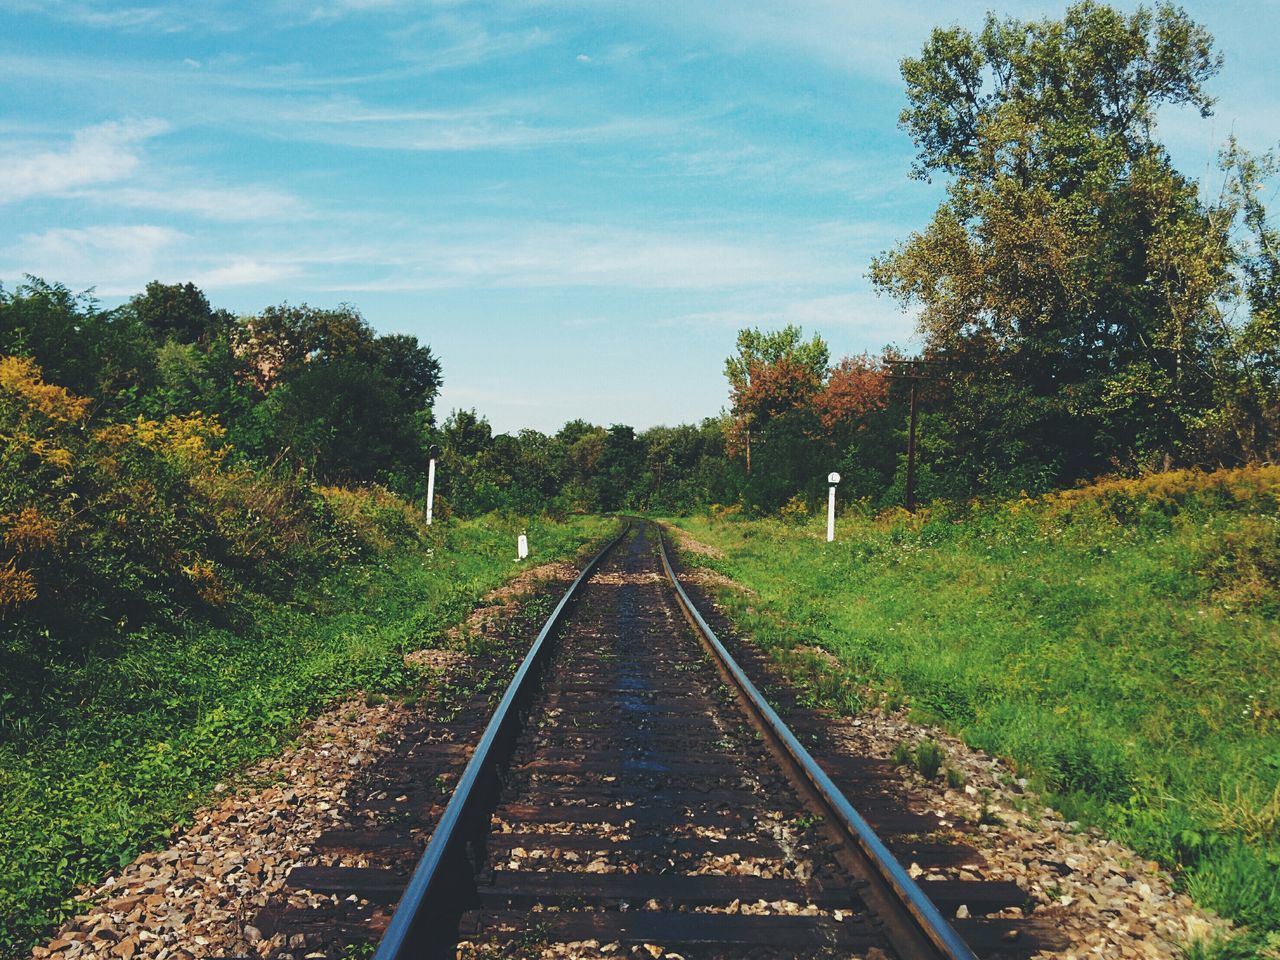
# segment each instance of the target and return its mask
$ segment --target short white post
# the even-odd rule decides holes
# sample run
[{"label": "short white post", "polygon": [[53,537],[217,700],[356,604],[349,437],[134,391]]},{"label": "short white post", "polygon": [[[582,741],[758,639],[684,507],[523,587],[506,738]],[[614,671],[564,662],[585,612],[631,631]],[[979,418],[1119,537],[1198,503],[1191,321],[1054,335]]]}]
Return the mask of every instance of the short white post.
[{"label": "short white post", "polygon": [[523,560],[527,558],[529,553],[527,536],[521,533],[518,537],[517,548],[518,546],[518,560]]},{"label": "short white post", "polygon": [[836,472],[831,472],[828,477],[829,489],[827,520],[827,542],[832,542],[835,537],[835,519],[836,485],[840,480],[840,474]]},{"label": "short white post", "polygon": [[430,526],[433,521],[434,493],[436,465],[436,459],[439,454],[439,446],[431,445],[429,452],[428,483],[427,491],[426,522]]}]

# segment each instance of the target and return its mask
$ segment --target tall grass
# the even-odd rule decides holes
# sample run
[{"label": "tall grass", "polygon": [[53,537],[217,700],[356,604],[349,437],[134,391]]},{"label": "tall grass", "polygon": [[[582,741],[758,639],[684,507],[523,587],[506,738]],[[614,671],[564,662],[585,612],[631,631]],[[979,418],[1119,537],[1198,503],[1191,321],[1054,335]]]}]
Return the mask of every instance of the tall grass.
[{"label": "tall grass", "polygon": [[840,519],[837,543],[826,545],[821,517],[799,527],[778,522],[699,518],[678,521],[696,537],[723,550],[723,559],[691,558],[719,569],[756,591],[756,596],[724,595],[735,618],[758,640],[779,650],[810,644],[834,654],[847,681],[910,704],[916,715],[956,730],[972,745],[1008,758],[1049,792],[1069,817],[1103,825],[1138,850],[1171,866],[1197,901],[1251,928],[1250,944],[1280,931],[1280,520],[1280,468],[1251,468],[1207,474],[1186,471],[1105,483],[1038,499],[874,517],[853,510]]}]

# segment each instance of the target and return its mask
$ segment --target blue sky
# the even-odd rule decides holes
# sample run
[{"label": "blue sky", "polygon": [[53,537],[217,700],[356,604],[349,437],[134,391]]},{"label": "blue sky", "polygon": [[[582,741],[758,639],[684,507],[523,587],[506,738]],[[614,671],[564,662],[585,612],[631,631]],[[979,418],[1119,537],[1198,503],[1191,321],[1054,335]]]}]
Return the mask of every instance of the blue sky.
[{"label": "blue sky", "polygon": [[[440,353],[447,378],[439,408],[476,407],[500,430],[554,429],[572,416],[644,427],[714,416],[727,399],[721,368],[740,326],[797,322],[824,334],[837,356],[912,340],[912,322],[869,290],[868,260],[926,223],[940,189],[906,177],[914,151],[895,123],[903,101],[897,61],[918,51],[934,24],[979,25],[987,8],[1026,17],[1061,13],[1064,5],[1027,0],[894,3],[838,0],[636,2],[289,0],[109,3],[96,0],[0,0],[0,278],[10,287],[26,272],[96,292],[109,305],[157,280],[197,282],[216,305],[247,313],[273,302],[355,303],[378,331],[414,333]],[[1214,119],[1171,114],[1162,130],[1180,165],[1215,187],[1212,156],[1229,131],[1257,150],[1280,142],[1279,2],[1194,3],[1184,7],[1214,33],[1226,57]]]}]

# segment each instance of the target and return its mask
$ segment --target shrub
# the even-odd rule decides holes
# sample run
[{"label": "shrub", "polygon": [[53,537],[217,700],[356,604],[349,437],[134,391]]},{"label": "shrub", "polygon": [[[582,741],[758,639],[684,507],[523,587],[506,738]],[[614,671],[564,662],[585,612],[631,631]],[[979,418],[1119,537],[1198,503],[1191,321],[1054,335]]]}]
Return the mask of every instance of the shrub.
[{"label": "shrub", "polygon": [[362,543],[377,551],[417,544],[425,540],[429,531],[424,513],[377,484],[358,488],[322,486],[317,489],[338,521]]},{"label": "shrub", "polygon": [[1204,557],[1201,568],[1214,584],[1215,597],[1229,605],[1258,608],[1272,616],[1280,614],[1280,518],[1271,515],[1242,517],[1237,529],[1226,531],[1219,540],[1213,542]]},{"label": "shrub", "polygon": [[905,741],[900,741],[895,746],[891,756],[894,765],[899,767],[909,765],[911,762],[912,751],[910,745]]},{"label": "shrub", "polygon": [[945,753],[940,745],[930,739],[921,742],[916,746],[913,758],[916,769],[927,780],[933,780],[939,771],[945,759]]},{"label": "shrub", "polygon": [[778,511],[778,516],[781,521],[794,525],[798,525],[808,519],[810,512],[808,504],[802,496],[798,494],[791,497]]},{"label": "shrub", "polygon": [[218,419],[198,412],[156,420],[146,418],[89,426],[88,401],[43,380],[39,367],[25,358],[0,357],[0,580],[0,624],[5,625],[0,679],[35,681],[48,670],[53,650],[71,658],[116,641],[141,624],[215,614],[246,587],[261,593],[285,593],[299,577],[358,555],[368,555],[421,542],[427,531],[422,514],[381,487],[315,490],[301,472],[256,466],[235,454]]},{"label": "shrub", "polygon": [[1251,465],[1238,468],[1225,468],[1209,472],[1193,469],[1168,471],[1135,478],[1105,478],[1081,487],[1052,493],[1035,500],[1024,498],[1023,507],[1042,504],[1050,515],[1068,514],[1081,507],[1100,507],[1121,522],[1130,521],[1143,511],[1175,512],[1191,499],[1200,498],[1217,505],[1228,506],[1260,500],[1269,501],[1273,508],[1280,491],[1280,466]]}]

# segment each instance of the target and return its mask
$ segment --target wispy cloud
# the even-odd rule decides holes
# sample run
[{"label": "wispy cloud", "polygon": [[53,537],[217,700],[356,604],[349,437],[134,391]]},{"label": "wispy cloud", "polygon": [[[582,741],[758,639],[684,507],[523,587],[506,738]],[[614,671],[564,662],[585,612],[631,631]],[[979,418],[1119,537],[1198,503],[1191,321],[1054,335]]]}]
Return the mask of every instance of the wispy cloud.
[{"label": "wispy cloud", "polygon": [[0,179],[0,203],[12,203],[39,198],[55,198],[88,202],[104,208],[156,211],[171,215],[189,215],[208,220],[238,222],[296,219],[310,215],[306,207],[297,197],[279,190],[255,184],[226,185],[193,171],[171,169],[146,162],[144,142],[172,128],[160,119],[105,122],[77,130],[64,148],[42,149],[28,140],[14,141],[0,151],[0,165],[6,169],[6,176]]},{"label": "wispy cloud", "polygon": [[[360,225],[353,244],[334,239],[346,229],[320,215],[285,227],[268,221],[248,233],[183,232],[157,227],[62,229],[26,236],[0,259],[0,276],[29,272],[56,277],[84,286],[111,283],[114,290],[158,277],[200,280],[213,289],[288,280],[292,290],[337,295],[462,291],[598,291],[607,296],[702,295],[720,297],[732,304],[712,312],[682,315],[679,321],[726,324],[794,322],[880,329],[901,337],[903,322],[892,305],[868,295],[842,294],[864,269],[860,248],[868,241],[861,230],[821,223],[794,223],[784,232],[746,225],[737,230],[679,221],[643,230],[616,223],[582,224],[492,221],[417,227]],[[836,291],[840,293],[804,296],[792,291]]]},{"label": "wispy cloud", "polygon": [[303,266],[280,259],[270,261],[246,255],[202,250],[198,237],[172,228],[147,224],[77,228],[57,228],[23,236],[9,248],[0,250],[0,277],[15,278],[26,273],[56,280],[77,288],[93,288],[104,297],[122,297],[138,293],[149,281],[157,279],[167,282],[191,281],[213,293],[231,288],[275,283],[298,276]]},{"label": "wispy cloud", "polygon": [[780,312],[783,323],[794,323],[810,328],[839,332],[842,339],[850,338],[868,344],[868,350],[892,341],[901,345],[913,343],[917,337],[917,321],[915,312],[903,310],[895,301],[867,290],[797,300],[787,303]]},{"label": "wispy cloud", "polygon": [[0,275],[12,277],[28,273],[83,287],[96,286],[104,296],[136,292],[150,279],[154,279],[172,259],[175,248],[187,238],[185,234],[171,228],[153,225],[123,225],[79,228],[58,228],[23,236],[8,250],[0,251]]},{"label": "wispy cloud", "polygon": [[144,120],[103,123],[77,131],[66,149],[29,152],[26,145],[6,148],[0,160],[7,173],[0,180],[0,203],[42,196],[64,194],[73,189],[121,180],[133,173],[140,163],[139,148],[142,142],[165,131],[169,127],[162,120]]},{"label": "wispy cloud", "polygon": [[123,6],[107,0],[0,0],[0,9],[6,8],[16,13],[45,16],[62,23],[93,29],[129,33],[177,33],[197,28],[215,31],[235,30],[239,25],[239,18],[229,16],[224,4],[218,0],[203,0],[198,4],[161,2],[148,4]]},{"label": "wispy cloud", "polygon": [[792,324],[823,333],[838,347],[855,351],[874,350],[890,342],[909,346],[917,341],[915,313],[905,311],[892,300],[879,296],[872,290],[862,289],[814,297],[779,298],[774,291],[760,298],[737,299],[735,305],[721,309],[680,314],[667,318],[664,323],[683,328],[691,325],[720,327],[731,330],[749,327],[774,328]]},{"label": "wispy cloud", "polygon": [[[344,279],[328,268],[325,287],[334,291],[402,291],[478,287],[518,289],[563,287],[662,290],[707,290],[837,281],[857,271],[841,252],[818,239],[811,243],[802,236],[739,237],[706,230],[698,225],[673,224],[661,229],[638,230],[617,224],[488,223],[449,228],[371,251],[368,266],[382,274],[374,279]],[[821,238],[821,230],[816,228],[810,236]]]},{"label": "wispy cloud", "polygon": [[535,149],[561,145],[643,140],[671,134],[680,128],[682,117],[615,116],[586,122],[549,115],[545,107],[521,99],[478,104],[456,109],[433,110],[389,109],[363,103],[355,98],[333,98],[321,103],[283,108],[277,123],[285,123],[290,137],[325,143],[366,148],[434,152]]},{"label": "wispy cloud", "polygon": [[269,188],[257,186],[196,186],[179,184],[163,189],[143,187],[124,187],[79,191],[69,195],[111,207],[160,211],[171,214],[187,214],[214,221],[239,222],[294,220],[311,215],[305,205],[293,195]]},{"label": "wispy cloud", "polygon": [[293,265],[274,263],[265,263],[246,258],[239,258],[223,266],[202,271],[193,275],[192,280],[197,286],[208,289],[218,290],[230,287],[249,286],[276,282],[296,276],[300,269]]}]

